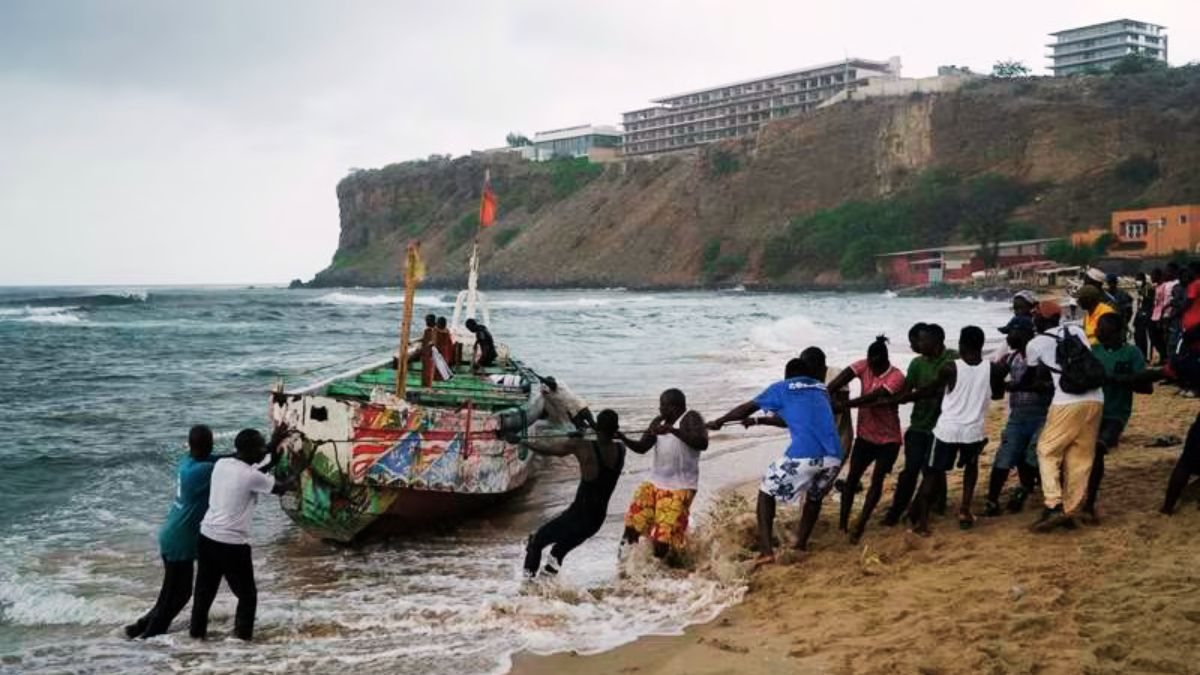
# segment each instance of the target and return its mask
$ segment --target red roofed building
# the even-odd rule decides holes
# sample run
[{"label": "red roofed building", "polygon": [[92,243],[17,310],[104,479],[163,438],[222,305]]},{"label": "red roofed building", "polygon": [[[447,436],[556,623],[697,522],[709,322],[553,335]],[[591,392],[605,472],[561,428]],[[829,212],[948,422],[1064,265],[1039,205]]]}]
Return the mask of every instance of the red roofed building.
[{"label": "red roofed building", "polygon": [[[971,279],[973,273],[986,270],[983,259],[979,253],[981,246],[976,244],[939,247],[883,254],[876,256],[876,267],[878,275],[886,279],[891,287],[907,287],[927,285],[931,283],[962,282]],[[999,245],[997,268],[1002,269],[1018,265],[1047,260],[1045,253],[1048,244],[1060,241],[1059,237],[1028,240],[1003,242]]]}]

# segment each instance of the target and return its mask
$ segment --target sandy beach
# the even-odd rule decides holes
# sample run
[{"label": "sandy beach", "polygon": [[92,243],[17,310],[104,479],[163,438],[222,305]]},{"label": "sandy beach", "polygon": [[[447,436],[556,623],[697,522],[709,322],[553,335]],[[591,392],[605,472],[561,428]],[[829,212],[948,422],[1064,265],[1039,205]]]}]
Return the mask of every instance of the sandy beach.
[{"label": "sandy beach", "polygon": [[[1155,437],[1170,434],[1182,439],[1198,408],[1195,400],[1178,397],[1175,387],[1165,386],[1151,396],[1139,396],[1120,448],[1110,454],[1099,504],[1101,525],[1037,535],[1027,530],[1040,508],[1037,493],[1022,514],[980,520],[974,529],[961,532],[952,516],[935,520],[930,538],[873,523],[858,546],[836,531],[836,499],[828,499],[809,552],[752,574],[745,600],[707,624],[690,627],[682,636],[650,636],[602,654],[517,655],[512,672],[524,675],[564,672],[587,673],[1117,673],[1136,672],[1199,673],[1200,573],[1196,566],[1200,517],[1192,489],[1173,517],[1159,514],[1167,477],[1182,447],[1146,448]],[[727,555],[738,561],[751,558],[754,483],[735,487],[707,527]],[[983,490],[1004,415],[1003,403],[995,403],[989,417],[989,445],[982,463],[975,513],[982,512]],[[777,530],[788,547],[797,517],[796,509],[785,509]],[[951,477],[950,514],[954,514],[959,494],[956,472]],[[882,504],[891,501],[891,479]]]}]

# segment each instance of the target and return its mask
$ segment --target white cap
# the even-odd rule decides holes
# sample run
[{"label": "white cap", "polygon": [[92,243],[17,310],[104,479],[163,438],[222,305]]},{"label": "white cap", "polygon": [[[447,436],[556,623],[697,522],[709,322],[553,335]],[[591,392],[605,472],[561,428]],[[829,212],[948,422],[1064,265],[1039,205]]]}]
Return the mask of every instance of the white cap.
[{"label": "white cap", "polygon": [[1103,284],[1106,280],[1106,274],[1098,268],[1092,267],[1086,271],[1086,276],[1093,281]]}]

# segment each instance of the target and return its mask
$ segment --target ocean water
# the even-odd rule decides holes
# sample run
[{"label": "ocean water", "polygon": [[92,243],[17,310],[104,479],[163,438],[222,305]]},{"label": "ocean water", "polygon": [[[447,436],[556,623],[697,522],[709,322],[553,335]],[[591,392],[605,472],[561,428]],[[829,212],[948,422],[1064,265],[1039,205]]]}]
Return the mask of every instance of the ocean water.
[{"label": "ocean water", "polygon": [[[400,309],[398,290],[91,288],[0,288],[0,606],[0,671],[95,672],[164,672],[200,668],[210,672],[333,671],[408,673],[501,673],[515,651],[605,650],[644,634],[677,632],[690,623],[707,620],[742,595],[740,582],[703,573],[669,574],[651,568],[620,577],[615,556],[624,506],[648,468],[647,458],[632,456],[600,534],[572,554],[559,580],[522,584],[519,567],[526,534],[569,502],[578,473],[570,460],[543,463],[532,489],[482,518],[439,533],[346,547],[313,540],[291,524],[271,497],[258,505],[254,554],[260,596],[255,644],[245,645],[227,636],[235,602],[224,589],[211,613],[215,639],[198,643],[186,637],[186,609],[168,635],[142,642],[125,641],[120,630],[152,605],[162,576],[154,536],[173,495],[173,470],[191,424],[208,423],[217,433],[218,451],[227,449],[239,428],[264,426],[268,389],[278,377],[297,384],[394,349]],[[894,363],[908,363],[907,327],[917,320],[940,322],[954,343],[959,328],[972,322],[993,331],[1006,317],[1005,305],[971,300],[902,299],[872,294],[643,293],[616,291],[507,291],[490,294],[491,327],[498,340],[544,375],[554,375],[591,401],[594,410],[613,406],[632,429],[652,418],[660,390],[678,386],[707,418],[718,415],[781,376],[784,362],[809,344],[824,347],[833,366],[861,357],[876,333],[891,335]],[[756,478],[787,442],[778,430],[722,431],[704,457],[696,520],[701,521],[722,486]],[[453,292],[421,289],[417,311],[450,314]]]}]

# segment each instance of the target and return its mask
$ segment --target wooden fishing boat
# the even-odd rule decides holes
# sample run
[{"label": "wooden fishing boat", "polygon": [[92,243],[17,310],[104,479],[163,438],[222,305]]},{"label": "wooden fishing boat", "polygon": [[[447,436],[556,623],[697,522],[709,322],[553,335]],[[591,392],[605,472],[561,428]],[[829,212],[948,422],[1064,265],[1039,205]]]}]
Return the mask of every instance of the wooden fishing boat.
[{"label": "wooden fishing boat", "polygon": [[[452,364],[453,377],[422,387],[420,360],[409,365],[408,335],[417,268],[411,248],[400,354],[407,358],[391,357],[297,389],[275,388],[270,397],[270,418],[273,426],[284,424],[298,432],[281,444],[285,466],[309,465],[302,471],[299,491],[281,497],[282,509],[301,527],[318,537],[346,542],[367,536],[443,525],[479,511],[520,490],[531,474],[531,455],[526,448],[503,441],[503,435],[524,433],[542,414],[541,378],[499,345],[496,364],[475,373],[469,363]],[[454,339],[469,355],[475,336],[464,328],[465,320],[479,316],[485,325],[491,322],[485,296],[477,291],[477,254],[472,252],[468,289],[458,295],[450,327]]]}]

